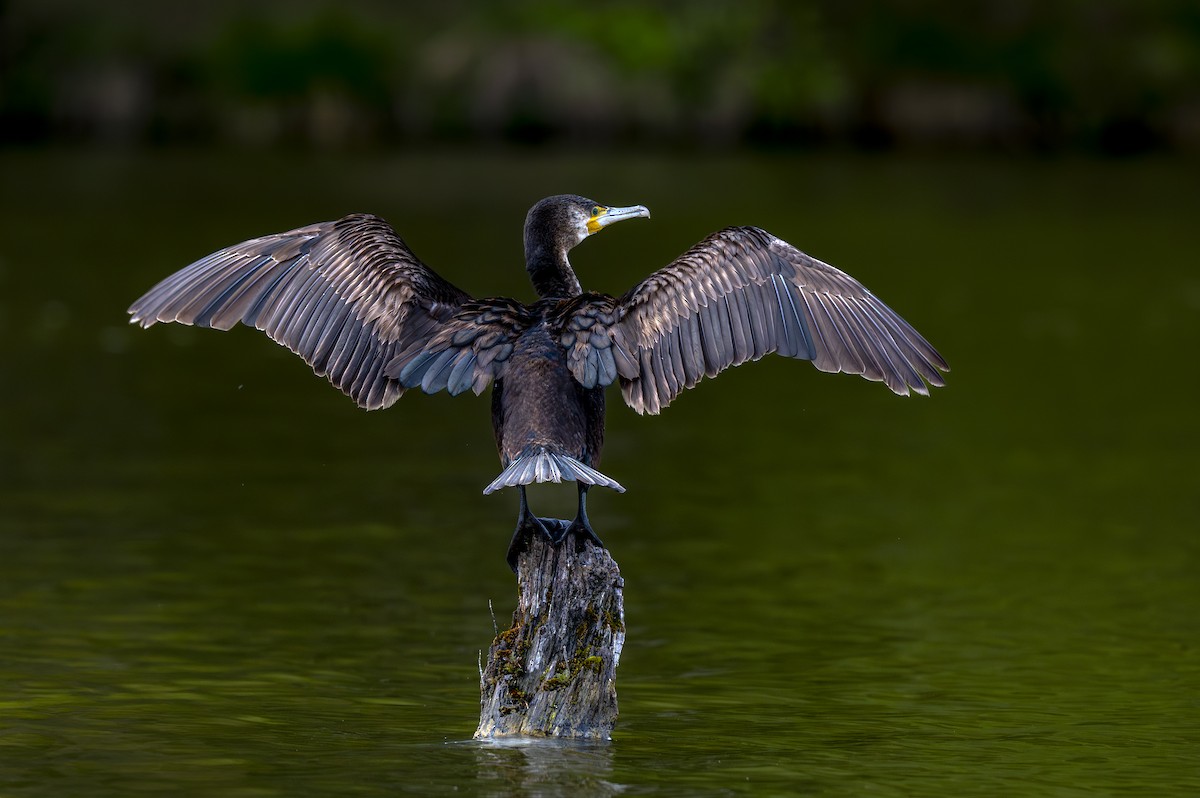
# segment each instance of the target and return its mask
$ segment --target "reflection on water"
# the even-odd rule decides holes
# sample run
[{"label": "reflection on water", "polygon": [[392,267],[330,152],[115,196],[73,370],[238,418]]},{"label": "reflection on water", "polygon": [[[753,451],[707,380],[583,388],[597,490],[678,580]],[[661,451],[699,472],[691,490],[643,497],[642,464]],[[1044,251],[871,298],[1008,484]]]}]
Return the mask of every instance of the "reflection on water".
[{"label": "reflection on water", "polygon": [[609,743],[564,742],[548,740],[523,740],[514,742],[494,741],[478,743],[473,746],[477,765],[477,778],[483,794],[513,796],[612,796],[624,793],[627,787],[612,782],[613,752]]},{"label": "reflection on water", "polygon": [[[703,159],[418,156],[336,160],[205,155],[111,156],[25,153],[3,158],[0,333],[0,792],[7,795],[403,793],[590,794],[874,793],[883,795],[1197,793],[1200,667],[1196,465],[1200,436],[1189,364],[1200,341],[1194,185],[1180,164],[1034,164],[785,158]],[[484,398],[406,396],[390,411],[365,414],[259,333],[127,328],[123,308],[163,275],[233,240],[363,209],[390,217],[421,256],[473,293],[529,295],[520,263],[520,220],[534,197],[578,190],[615,204],[648,204],[654,222],[605,234],[572,253],[586,285],[616,293],[723,223],[758,223],[856,274],[925,333],[953,364],[948,387],[927,400],[893,398],[883,387],[772,358],[704,383],[657,418],[638,418],[612,400],[605,466],[630,492],[592,498],[591,517],[623,568],[629,637],[618,676],[622,717],[610,745],[493,747],[467,741],[477,721],[477,658],[493,636],[488,601],[504,616],[515,596],[504,558],[516,499],[479,493],[497,470]],[[570,513],[543,492],[538,512]]]}]

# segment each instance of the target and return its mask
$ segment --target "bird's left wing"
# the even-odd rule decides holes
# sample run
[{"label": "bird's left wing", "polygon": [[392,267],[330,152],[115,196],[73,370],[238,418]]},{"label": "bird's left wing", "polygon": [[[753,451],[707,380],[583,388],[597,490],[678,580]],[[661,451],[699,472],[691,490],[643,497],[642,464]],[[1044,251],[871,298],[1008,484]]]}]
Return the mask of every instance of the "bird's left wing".
[{"label": "bird's left wing", "polygon": [[398,353],[430,338],[471,298],[423,264],[384,220],[370,215],[354,215],[244,242],[209,255],[163,280],[129,307],[133,322],[148,327],[158,322],[172,322],[228,330],[238,322],[264,331],[269,337],[301,356],[314,370],[368,410],[390,406],[403,392],[402,384],[385,373],[385,368]]},{"label": "bird's left wing", "polygon": [[941,386],[948,366],[934,348],[910,325],[851,276],[808,255],[758,227],[727,228],[708,237],[617,300],[593,300],[584,304],[571,318],[579,332],[562,337],[574,375],[581,383],[607,384],[609,374],[600,367],[610,361],[620,376],[625,402],[640,413],[657,414],[683,390],[728,368],[771,352],[812,361],[820,371],[854,373],[885,384],[897,394],[928,393],[927,385]]},{"label": "bird's left wing", "polygon": [[593,293],[584,293],[561,304],[551,324],[558,330],[559,342],[566,355],[567,365],[576,381],[586,388],[609,385],[616,380],[619,374],[633,374],[637,367],[637,363],[623,345],[617,325],[619,315],[617,300],[610,296]]}]

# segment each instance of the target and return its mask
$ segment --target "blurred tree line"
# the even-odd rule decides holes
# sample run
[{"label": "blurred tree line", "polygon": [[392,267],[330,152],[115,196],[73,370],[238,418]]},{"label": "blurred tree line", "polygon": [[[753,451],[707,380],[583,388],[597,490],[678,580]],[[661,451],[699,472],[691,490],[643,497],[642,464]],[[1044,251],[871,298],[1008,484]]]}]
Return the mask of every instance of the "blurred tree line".
[{"label": "blurred tree line", "polygon": [[211,0],[205,4],[135,0],[0,0],[0,142],[91,141],[133,144],[206,143],[340,147],[444,140],[689,145],[951,147],[1049,151],[1071,149],[1123,155],[1155,149],[1200,149],[1200,4],[1194,0],[794,0],[592,0],[333,2],[313,0]]}]

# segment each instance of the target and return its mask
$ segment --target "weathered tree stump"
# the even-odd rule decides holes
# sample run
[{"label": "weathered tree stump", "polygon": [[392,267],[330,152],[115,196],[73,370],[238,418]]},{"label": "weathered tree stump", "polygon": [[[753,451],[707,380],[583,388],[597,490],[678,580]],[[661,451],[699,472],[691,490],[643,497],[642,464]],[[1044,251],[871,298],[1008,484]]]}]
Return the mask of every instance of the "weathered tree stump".
[{"label": "weathered tree stump", "polygon": [[556,546],[535,535],[518,560],[518,603],[511,628],[498,634],[491,646],[485,668],[481,672],[481,716],[475,739],[526,736],[595,739],[608,739],[617,717],[615,674],[625,636],[622,577],[608,551],[586,542],[570,539]]}]

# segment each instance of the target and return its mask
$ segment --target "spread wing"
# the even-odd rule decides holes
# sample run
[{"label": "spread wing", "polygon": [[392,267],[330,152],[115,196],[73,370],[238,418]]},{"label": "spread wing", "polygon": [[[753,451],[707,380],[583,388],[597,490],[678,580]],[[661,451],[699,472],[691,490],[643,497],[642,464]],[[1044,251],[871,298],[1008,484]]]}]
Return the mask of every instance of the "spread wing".
[{"label": "spread wing", "polygon": [[685,389],[726,369],[771,352],[812,361],[820,371],[853,373],[884,383],[896,394],[928,393],[928,386],[944,386],[940,371],[950,370],[942,357],[914,328],[849,275],[809,256],[760,228],[744,227],[724,229],[706,238],[618,300],[593,300],[576,311],[575,318],[592,320],[586,335],[563,341],[574,361],[573,372],[582,383],[591,374],[607,376],[599,366],[607,351],[596,345],[599,338],[608,338],[626,403],[639,412],[656,414]]},{"label": "spread wing", "polygon": [[470,297],[424,265],[385,221],[372,215],[354,215],[244,242],[211,254],[163,280],[129,307],[132,322],[148,327],[158,322],[172,322],[228,330],[238,322],[258,329],[303,358],[317,372],[368,410],[390,406],[403,392],[402,384],[385,373],[387,364],[399,353],[434,336]]}]

